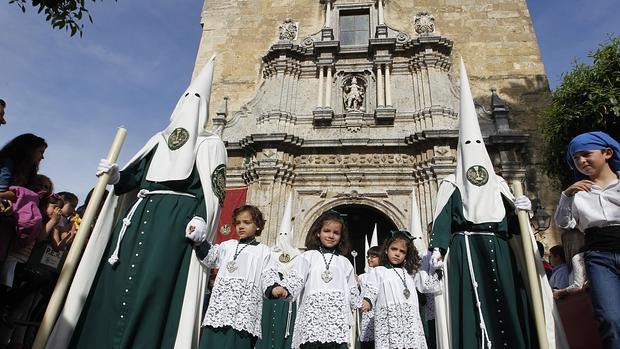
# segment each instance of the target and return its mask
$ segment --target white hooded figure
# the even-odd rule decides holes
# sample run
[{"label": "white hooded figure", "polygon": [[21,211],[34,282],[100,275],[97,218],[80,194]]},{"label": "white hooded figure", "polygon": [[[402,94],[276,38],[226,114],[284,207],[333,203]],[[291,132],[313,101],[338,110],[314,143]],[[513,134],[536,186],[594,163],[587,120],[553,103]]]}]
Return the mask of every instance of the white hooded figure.
[{"label": "white hooded figure", "polygon": [[[430,263],[436,263],[444,253],[444,286],[443,297],[435,297],[437,314],[436,323],[438,348],[493,348],[497,347],[524,348],[538,347],[537,336],[525,278],[523,252],[520,243],[520,232],[515,208],[526,209],[532,204],[524,197],[515,200],[503,178],[496,175],[481,133],[464,65],[461,60],[460,73],[461,89],[456,173],[443,179],[440,186],[429,248],[434,251]],[[547,297],[545,312],[550,348],[556,348],[556,334],[558,343],[563,341],[559,331],[554,330],[552,298]],[[550,296],[550,290],[540,264],[540,288]]]},{"label": "white hooded figure", "polygon": [[[257,341],[255,349],[286,349],[291,348],[293,331],[296,314],[297,302],[290,302],[280,299],[263,300],[262,333],[262,337]],[[294,247],[292,220],[292,211],[293,205],[292,194],[289,194],[276,239],[276,243],[272,248],[272,257],[277,261],[278,269],[281,278],[284,278],[293,264],[293,260],[301,253],[298,248]]]},{"label": "white hooded figure", "polygon": [[100,163],[100,172],[109,171],[114,189],[107,198],[78,268],[63,309],[47,344],[46,348],[193,348],[198,344],[203,291],[207,278],[199,263],[197,252],[204,241],[213,241],[221,207],[224,201],[226,152],[225,146],[219,137],[205,130],[214,64],[213,57],[184,92],[172,113],[169,126],[154,135],[120,172],[114,164]]}]

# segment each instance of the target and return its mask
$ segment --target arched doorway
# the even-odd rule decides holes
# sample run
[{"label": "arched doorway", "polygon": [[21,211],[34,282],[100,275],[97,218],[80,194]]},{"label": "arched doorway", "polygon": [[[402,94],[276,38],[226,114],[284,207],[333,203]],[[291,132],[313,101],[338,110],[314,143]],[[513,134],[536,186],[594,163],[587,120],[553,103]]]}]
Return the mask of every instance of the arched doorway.
[{"label": "arched doorway", "polygon": [[[381,244],[390,234],[390,230],[396,230],[396,226],[393,221],[380,211],[372,207],[364,205],[346,204],[332,208],[342,214],[349,230],[352,248],[353,250],[357,251],[356,264],[356,271],[358,275],[364,272],[365,260],[365,250],[364,237],[367,237],[369,243],[371,238],[375,224],[377,224],[378,238],[378,243]],[[353,257],[349,254],[347,257],[353,264]]]}]

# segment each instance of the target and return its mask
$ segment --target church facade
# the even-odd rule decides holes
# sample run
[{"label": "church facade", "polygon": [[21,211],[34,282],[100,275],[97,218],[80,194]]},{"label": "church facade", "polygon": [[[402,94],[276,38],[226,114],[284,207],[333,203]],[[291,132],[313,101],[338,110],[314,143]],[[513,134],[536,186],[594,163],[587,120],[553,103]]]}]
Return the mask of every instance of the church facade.
[{"label": "church facade", "polygon": [[423,230],[432,221],[439,181],[455,170],[459,96],[458,62],[462,57],[468,69],[482,131],[497,172],[509,180],[529,180],[531,188],[535,188],[536,177],[531,156],[536,115],[545,101],[548,85],[525,0],[482,1],[478,0],[405,1],[399,0],[356,1],[310,0],[205,1],[202,17],[203,33],[196,65],[198,70],[214,52],[218,54],[210,108],[212,127],[224,140],[228,150],[227,184],[228,188],[247,187],[247,202],[260,207],[268,219],[262,241],[273,244],[288,195],[293,195],[294,232],[296,244],[302,247],[307,230],[323,211],[334,209],[344,214],[356,249],[363,252],[362,237],[370,234],[377,223],[380,237],[392,229]]}]

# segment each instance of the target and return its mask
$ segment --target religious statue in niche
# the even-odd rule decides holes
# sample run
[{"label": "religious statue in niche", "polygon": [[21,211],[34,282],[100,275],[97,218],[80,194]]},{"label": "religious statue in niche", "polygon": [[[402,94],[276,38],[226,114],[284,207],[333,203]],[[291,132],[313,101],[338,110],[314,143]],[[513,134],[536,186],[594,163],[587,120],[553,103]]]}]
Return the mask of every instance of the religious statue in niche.
[{"label": "religious statue in niche", "polygon": [[293,21],[295,20],[290,18],[286,18],[283,23],[279,27],[279,40],[284,41],[292,41],[297,38],[298,30],[298,23]]},{"label": "religious statue in niche", "polygon": [[420,35],[429,34],[434,33],[435,29],[435,20],[433,16],[427,12],[419,12],[414,18],[414,24],[415,32]]},{"label": "religious statue in niche", "polygon": [[364,111],[365,88],[362,81],[360,84],[355,76],[350,79],[345,81],[343,85],[343,98],[344,106],[347,111]]}]

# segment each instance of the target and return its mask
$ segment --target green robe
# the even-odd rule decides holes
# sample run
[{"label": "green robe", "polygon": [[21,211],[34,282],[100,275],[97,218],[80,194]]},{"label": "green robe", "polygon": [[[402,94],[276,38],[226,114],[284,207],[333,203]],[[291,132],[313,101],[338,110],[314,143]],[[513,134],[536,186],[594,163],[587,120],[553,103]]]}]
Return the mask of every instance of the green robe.
[{"label": "green robe", "polygon": [[[292,346],[292,339],[294,326],[294,322],[296,317],[296,302],[291,303],[282,299],[263,299],[262,321],[262,336],[258,341],[256,345],[256,349],[290,349]],[[288,336],[286,330],[288,318],[289,306],[291,307],[291,319],[289,327]]]},{"label": "green robe", "polygon": [[469,235],[471,255],[474,272],[477,282],[482,311],[488,334],[494,348],[534,348],[538,347],[534,322],[522,277],[518,269],[514,254],[509,245],[508,239],[514,234],[519,234],[518,221],[511,204],[503,197],[507,215],[501,222],[474,224],[464,219],[462,199],[459,190],[455,189],[447,203],[437,215],[433,227],[433,233],[429,246],[432,249],[437,247],[449,251],[447,270],[449,286],[449,304],[452,348],[480,349],[482,341],[479,316],[468,265],[465,243],[465,236],[456,233],[464,231],[475,232],[491,232],[496,235]]},{"label": "green robe", "polygon": [[136,189],[159,190],[170,190],[192,194],[195,198],[178,195],[152,195],[145,198],[138,206],[123,239],[119,254],[120,260],[114,267],[106,261],[115,247],[123,220],[116,222],[113,234],[108,243],[70,345],[71,348],[105,349],[120,348],[173,348],[179,323],[190,260],[193,251],[192,245],[185,236],[186,225],[193,216],[206,217],[203,192],[196,167],[186,180],[154,183],[145,179],[154,150],[146,156],[121,172],[120,182],[114,188],[117,195],[124,194]]}]

